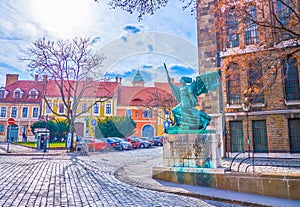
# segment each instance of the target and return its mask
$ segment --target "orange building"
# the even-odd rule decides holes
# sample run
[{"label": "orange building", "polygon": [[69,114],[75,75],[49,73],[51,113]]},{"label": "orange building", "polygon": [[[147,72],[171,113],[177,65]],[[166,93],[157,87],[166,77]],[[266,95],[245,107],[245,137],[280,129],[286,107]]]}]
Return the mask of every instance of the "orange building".
[{"label": "orange building", "polygon": [[132,136],[145,137],[151,137],[160,135],[164,134],[164,125],[165,117],[164,115],[166,110],[170,111],[170,105],[174,106],[176,102],[172,96],[170,92],[171,90],[168,83],[155,83],[155,87],[145,87],[144,84],[145,83],[139,71],[138,70],[132,81],[132,86],[120,86],[118,93],[117,108],[117,116],[131,116],[136,123],[136,130]]}]

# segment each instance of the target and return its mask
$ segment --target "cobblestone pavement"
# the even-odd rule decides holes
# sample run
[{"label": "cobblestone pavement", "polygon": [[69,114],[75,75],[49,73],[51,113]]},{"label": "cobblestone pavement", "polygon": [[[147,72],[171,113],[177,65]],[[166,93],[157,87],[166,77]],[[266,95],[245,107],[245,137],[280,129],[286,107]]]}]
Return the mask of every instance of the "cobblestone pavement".
[{"label": "cobblestone pavement", "polygon": [[[122,167],[128,165],[136,165],[138,170],[140,164],[149,160],[158,160],[154,157],[161,156],[162,148],[153,148],[151,149],[146,149],[115,152],[91,153],[87,155],[77,155],[73,153],[62,153],[56,156],[51,156],[47,153],[34,156],[27,155],[21,156],[0,156],[0,206],[101,206],[180,206],[237,206],[233,204],[229,204],[213,201],[209,201],[162,192],[154,191],[130,185],[119,180],[115,177],[115,172]],[[155,162],[151,164],[160,164]]]}]

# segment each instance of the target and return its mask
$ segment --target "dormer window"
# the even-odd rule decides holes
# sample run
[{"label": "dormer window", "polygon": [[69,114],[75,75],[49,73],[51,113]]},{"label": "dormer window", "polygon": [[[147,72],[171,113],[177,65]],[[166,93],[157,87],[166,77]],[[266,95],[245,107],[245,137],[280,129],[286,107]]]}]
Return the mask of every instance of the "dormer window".
[{"label": "dormer window", "polygon": [[36,99],[37,98],[39,93],[38,92],[36,89],[31,89],[29,92],[29,98],[34,99]]},{"label": "dormer window", "polygon": [[22,98],[22,97],[24,93],[20,88],[18,88],[14,90],[13,98],[17,99]]},{"label": "dormer window", "polygon": [[8,96],[8,90],[7,92],[5,88],[0,88],[0,98],[6,98],[7,94]]}]

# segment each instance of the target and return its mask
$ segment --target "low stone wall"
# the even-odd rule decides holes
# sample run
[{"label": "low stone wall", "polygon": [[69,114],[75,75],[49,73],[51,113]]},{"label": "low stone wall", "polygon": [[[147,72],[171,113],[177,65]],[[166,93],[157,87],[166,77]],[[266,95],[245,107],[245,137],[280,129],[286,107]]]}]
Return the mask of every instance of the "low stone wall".
[{"label": "low stone wall", "polygon": [[300,175],[292,175],[270,174],[254,174],[244,173],[224,172],[224,169],[191,168],[177,167],[154,167],[152,175],[154,179],[159,179],[177,183],[208,187],[216,188],[241,192],[248,193],[277,197],[281,198],[290,199],[300,200]]}]

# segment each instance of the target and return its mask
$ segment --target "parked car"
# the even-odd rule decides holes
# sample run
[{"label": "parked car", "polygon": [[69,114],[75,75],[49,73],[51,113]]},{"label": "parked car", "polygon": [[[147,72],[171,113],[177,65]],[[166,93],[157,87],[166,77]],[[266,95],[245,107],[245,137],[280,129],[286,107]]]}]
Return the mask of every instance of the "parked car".
[{"label": "parked car", "polygon": [[107,143],[108,147],[110,150],[113,149],[117,150],[121,150],[122,146],[121,146],[120,142],[111,137],[107,137],[109,138],[104,138],[105,142]]},{"label": "parked car", "polygon": [[154,143],[154,142],[153,138],[149,137],[141,137],[140,139],[144,140],[145,141],[151,142],[152,146]]},{"label": "parked car", "polygon": [[121,149],[123,150],[127,150],[132,149],[132,144],[131,143],[124,140],[122,138],[114,137],[115,140],[119,141],[121,145]]},{"label": "parked car", "polygon": [[[78,141],[77,144],[77,150],[86,151],[94,151],[95,148],[95,151],[103,151],[107,150],[107,145],[105,141],[100,139],[87,139],[83,138]],[[85,149],[86,148],[88,149]]]},{"label": "parked car", "polygon": [[163,146],[163,136],[156,136],[152,139],[154,140],[154,146]]},{"label": "parked car", "polygon": [[137,143],[138,147],[141,148],[147,148],[152,147],[152,143],[148,141],[143,140],[138,138],[133,138]]},{"label": "parked car", "polygon": [[125,137],[121,139],[125,140],[124,141],[129,142],[133,145],[132,146],[133,149],[138,148],[137,142],[133,139],[130,137]]}]

